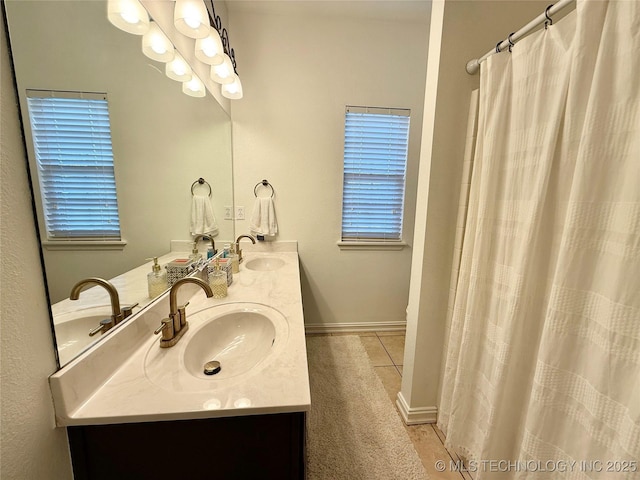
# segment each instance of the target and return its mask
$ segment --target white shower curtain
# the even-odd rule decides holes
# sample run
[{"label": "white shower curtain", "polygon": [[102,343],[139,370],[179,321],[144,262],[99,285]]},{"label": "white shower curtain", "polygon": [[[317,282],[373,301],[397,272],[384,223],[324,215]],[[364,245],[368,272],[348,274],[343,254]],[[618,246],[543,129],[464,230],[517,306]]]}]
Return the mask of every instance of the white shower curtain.
[{"label": "white shower curtain", "polygon": [[640,479],[640,1],[578,1],[576,10],[562,20],[516,44],[512,53],[495,54],[482,64],[478,134],[461,263],[452,319],[448,327],[438,425],[447,435],[447,445],[468,459],[477,480],[499,478],[563,479]]}]

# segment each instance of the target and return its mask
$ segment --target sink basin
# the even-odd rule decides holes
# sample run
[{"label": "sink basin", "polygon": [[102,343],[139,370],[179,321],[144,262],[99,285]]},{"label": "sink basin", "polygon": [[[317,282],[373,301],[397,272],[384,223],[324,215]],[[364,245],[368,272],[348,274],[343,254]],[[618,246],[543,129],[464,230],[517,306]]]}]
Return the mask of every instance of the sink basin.
[{"label": "sink basin", "polygon": [[226,378],[245,373],[257,365],[269,355],[276,337],[275,326],[268,316],[261,312],[254,309],[244,309],[240,311],[231,312],[208,321],[197,330],[187,342],[184,354],[184,362],[186,370],[192,375],[198,378],[209,378],[203,371],[203,365],[208,361],[214,360],[220,362],[221,368],[218,378]]},{"label": "sink basin", "polygon": [[88,346],[101,337],[101,333],[90,338],[89,332],[98,326],[101,320],[111,316],[111,307],[107,305],[105,306],[99,306],[61,314],[54,315],[54,323],[60,364],[64,365],[80,353]]},{"label": "sink basin", "polygon": [[284,262],[282,259],[275,257],[257,257],[259,258],[252,259],[246,262],[246,268],[251,270],[260,271],[269,271],[276,270],[284,266]]},{"label": "sink basin", "polygon": [[[262,304],[244,302],[219,305],[192,314],[187,311],[187,319],[190,325],[189,329],[184,336],[173,348],[160,348],[156,340],[152,343],[145,360],[145,373],[148,379],[162,388],[176,392],[210,390],[217,386],[228,385],[260,372],[275,358],[285,345],[288,334],[288,326],[286,318],[277,310]],[[205,363],[215,361],[220,362],[220,371],[213,375],[205,375],[204,370]]]}]

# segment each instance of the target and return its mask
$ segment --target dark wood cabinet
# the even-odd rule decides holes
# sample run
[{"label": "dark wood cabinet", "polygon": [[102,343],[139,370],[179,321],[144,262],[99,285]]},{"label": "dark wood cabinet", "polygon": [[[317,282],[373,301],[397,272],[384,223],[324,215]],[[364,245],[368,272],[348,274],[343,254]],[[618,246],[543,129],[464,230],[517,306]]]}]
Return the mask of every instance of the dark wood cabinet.
[{"label": "dark wood cabinet", "polygon": [[189,420],[68,427],[74,475],[75,480],[154,480],[169,479],[173,480],[228,479],[238,480],[305,479],[305,414],[301,412],[280,414]]}]

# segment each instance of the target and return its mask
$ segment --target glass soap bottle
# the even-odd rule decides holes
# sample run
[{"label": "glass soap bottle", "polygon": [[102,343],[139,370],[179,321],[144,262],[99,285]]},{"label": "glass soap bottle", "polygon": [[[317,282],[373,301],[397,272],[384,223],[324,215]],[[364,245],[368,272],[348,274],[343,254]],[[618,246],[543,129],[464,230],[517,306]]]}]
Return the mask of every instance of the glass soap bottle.
[{"label": "glass soap bottle", "polygon": [[202,255],[199,253],[198,249],[197,242],[193,242],[193,245],[192,252],[189,257],[189,260],[196,263],[200,261],[202,259]]},{"label": "glass soap bottle", "polygon": [[[153,257],[152,259],[154,263],[152,267],[152,271],[147,275],[148,285],[148,293],[150,298],[154,299],[168,289],[167,272],[162,270],[162,269],[158,262],[158,257]],[[150,258],[146,260],[151,260]]]},{"label": "glass soap bottle", "polygon": [[226,272],[221,269],[218,258],[216,258],[214,262],[214,268],[209,274],[209,286],[211,287],[213,294],[213,298],[219,299],[227,296],[227,276]]},{"label": "glass soap bottle", "polygon": [[239,257],[237,253],[236,254],[235,244],[230,245],[230,259],[232,268],[232,272],[235,274],[239,273]]}]

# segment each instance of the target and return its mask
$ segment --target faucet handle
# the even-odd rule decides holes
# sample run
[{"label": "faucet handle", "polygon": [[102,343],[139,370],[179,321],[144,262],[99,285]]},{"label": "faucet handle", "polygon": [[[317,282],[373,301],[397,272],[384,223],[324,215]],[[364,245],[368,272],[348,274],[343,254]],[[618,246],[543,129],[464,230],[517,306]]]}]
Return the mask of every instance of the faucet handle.
[{"label": "faucet handle", "polygon": [[106,318],[102,320],[101,319],[99,326],[93,329],[89,332],[89,336],[94,336],[99,333],[104,333],[110,329],[114,326],[113,319],[111,318]]},{"label": "faucet handle", "polygon": [[180,329],[181,329],[186,326],[186,307],[188,306],[189,302],[188,302],[183,305],[179,307],[178,308],[178,313],[180,325]]},{"label": "faucet handle", "polygon": [[164,318],[162,322],[161,326],[154,330],[154,334],[156,335],[162,332],[162,339],[169,340],[173,338],[174,332],[173,324],[173,320],[169,318]]},{"label": "faucet handle", "polygon": [[135,303],[135,304],[122,307],[121,310],[123,317],[123,319],[125,319],[132,315],[132,312],[133,308],[139,305],[139,303]]}]

